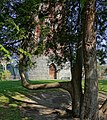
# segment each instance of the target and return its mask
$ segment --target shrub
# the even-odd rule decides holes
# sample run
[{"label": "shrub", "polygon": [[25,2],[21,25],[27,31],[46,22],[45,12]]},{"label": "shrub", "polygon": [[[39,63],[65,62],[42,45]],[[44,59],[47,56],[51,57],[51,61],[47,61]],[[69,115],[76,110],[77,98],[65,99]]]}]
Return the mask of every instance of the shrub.
[{"label": "shrub", "polygon": [[2,71],[0,71],[0,80],[2,80],[9,79],[11,75],[10,71],[6,70]]}]

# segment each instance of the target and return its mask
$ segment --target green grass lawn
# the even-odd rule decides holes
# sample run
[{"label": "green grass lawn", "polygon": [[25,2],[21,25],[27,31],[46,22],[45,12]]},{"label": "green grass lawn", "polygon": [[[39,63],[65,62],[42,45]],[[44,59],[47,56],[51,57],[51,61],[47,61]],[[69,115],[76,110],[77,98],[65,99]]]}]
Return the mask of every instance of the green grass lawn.
[{"label": "green grass lawn", "polygon": [[[29,119],[25,116],[22,117],[20,114],[20,112],[19,105],[20,107],[23,102],[21,102],[26,100],[24,99],[27,99],[26,95],[31,92],[35,92],[35,91],[28,90],[22,87],[21,85],[21,81],[19,80],[20,81],[10,80],[3,80],[5,81],[0,81],[0,120],[31,120],[33,119]],[[60,82],[63,80],[39,80],[35,81],[29,81],[33,84],[40,84],[49,83],[56,82]],[[36,92],[40,92],[42,90],[37,90]]]},{"label": "green grass lawn", "polygon": [[106,92],[107,94],[107,80],[99,80],[98,84],[99,88],[99,91]]},{"label": "green grass lawn", "polygon": [[[98,90],[101,92],[106,92],[107,94],[107,80],[98,80]],[[84,81],[83,79],[82,84],[84,87]]]},{"label": "green grass lawn", "polygon": [[[12,81],[7,80],[9,81],[0,81],[0,120],[29,120],[25,117],[27,116],[23,116],[23,119],[21,116],[19,106],[21,106],[22,102],[22,101],[26,99],[26,95],[31,92],[33,91],[29,90],[28,90],[24,88],[21,86],[21,82],[20,81],[16,81],[10,80]],[[99,91],[102,92],[106,92],[107,94],[107,80],[99,80]],[[37,80],[35,81],[31,81],[32,84],[36,84],[34,83],[38,84],[47,83],[58,82],[62,82],[62,80]],[[39,92],[39,90],[35,91],[38,92]],[[33,92],[35,92],[34,90]]]}]

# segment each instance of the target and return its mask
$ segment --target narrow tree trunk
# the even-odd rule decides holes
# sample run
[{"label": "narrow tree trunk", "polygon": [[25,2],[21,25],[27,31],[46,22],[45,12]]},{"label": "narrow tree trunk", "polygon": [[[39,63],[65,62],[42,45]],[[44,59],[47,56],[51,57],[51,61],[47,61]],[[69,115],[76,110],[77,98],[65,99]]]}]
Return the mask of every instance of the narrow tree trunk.
[{"label": "narrow tree trunk", "polygon": [[73,70],[72,71],[72,96],[71,94],[72,98],[72,106],[73,116],[76,117],[80,117],[81,106],[82,98],[82,45],[80,39],[79,41],[77,50],[76,63]]},{"label": "narrow tree trunk", "polygon": [[81,113],[81,120],[97,120],[98,118],[98,99],[97,101],[98,95],[98,81],[97,76],[96,59],[96,35],[94,30],[95,14],[95,0],[87,0],[86,4],[86,8],[84,16],[84,32],[83,30],[84,37],[83,41],[84,53],[84,61],[85,77],[85,81],[84,96],[83,105]]},{"label": "narrow tree trunk", "polygon": [[[79,118],[80,117],[81,105],[83,97],[82,88],[82,72],[83,56],[83,49],[82,51],[83,47],[81,32],[81,20],[80,16],[81,18],[80,13],[80,2],[78,2],[79,6],[79,12],[78,10],[79,14],[78,12],[77,27],[78,25],[77,29],[78,35],[76,39],[78,40],[77,43],[76,58],[75,64],[73,64],[72,60],[73,62],[72,53],[72,49],[70,49],[70,53],[71,59],[70,58],[71,64],[71,70],[72,82],[71,80],[72,86],[72,92],[71,90],[72,94],[71,92],[72,102],[72,109],[73,117]],[[72,39],[71,40],[72,42]]]}]

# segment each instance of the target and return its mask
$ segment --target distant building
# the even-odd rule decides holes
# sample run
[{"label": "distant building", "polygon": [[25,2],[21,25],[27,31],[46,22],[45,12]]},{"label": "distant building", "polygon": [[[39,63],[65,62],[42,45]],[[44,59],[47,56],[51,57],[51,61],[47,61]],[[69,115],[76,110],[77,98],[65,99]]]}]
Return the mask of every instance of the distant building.
[{"label": "distant building", "polygon": [[[39,80],[54,79],[62,79],[67,80],[71,79],[70,69],[70,65],[68,61],[63,68],[64,69],[59,69],[59,67],[57,67],[57,65],[53,63],[49,63],[48,57],[44,56],[38,56],[40,57],[35,57],[34,59],[36,62],[36,64],[31,68],[26,71],[25,72],[26,78],[32,80]],[[0,59],[0,63],[2,70],[2,71],[7,70],[9,70],[11,73],[10,79],[20,79],[19,75],[18,60],[14,58],[12,58],[11,61],[8,62],[8,61],[2,59],[1,61]]]},{"label": "distant building", "polygon": [[34,79],[38,80],[36,79],[41,80],[39,79],[43,80],[44,78],[44,80],[49,79],[71,79],[70,68],[70,67],[69,63],[66,63],[64,67],[62,68],[64,69],[59,69],[56,64],[52,63],[49,63],[48,61],[48,57],[44,56],[38,56],[40,57],[35,57],[36,62],[35,66],[27,71],[28,77],[29,79],[36,80]]},{"label": "distant building", "polygon": [[[66,62],[63,68],[61,69],[54,63],[49,62],[49,58],[46,56],[41,55],[41,56],[33,58],[35,59],[33,60],[37,63],[34,66],[26,71],[25,72],[26,77],[31,80],[40,80],[55,79],[60,79],[67,80],[71,79],[70,64],[69,62]],[[10,79],[20,79],[18,64],[18,59],[14,57],[13,57],[11,61],[7,61],[3,59],[0,59],[0,70],[2,71],[9,70],[11,73]],[[107,65],[98,65],[98,75],[99,79],[107,79]]]}]

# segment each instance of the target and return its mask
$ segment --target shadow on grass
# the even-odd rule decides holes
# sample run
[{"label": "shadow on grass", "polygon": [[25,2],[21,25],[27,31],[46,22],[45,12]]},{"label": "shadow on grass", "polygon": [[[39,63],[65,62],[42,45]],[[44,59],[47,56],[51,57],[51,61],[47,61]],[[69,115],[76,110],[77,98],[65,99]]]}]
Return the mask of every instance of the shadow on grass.
[{"label": "shadow on grass", "polygon": [[[2,111],[0,114],[0,119],[3,120],[42,120],[49,119],[53,120],[58,114],[58,110],[56,113],[56,109],[62,111],[64,111],[61,109],[66,109],[66,106],[68,106],[70,101],[68,100],[71,100],[70,97],[67,92],[60,89],[42,90],[32,90],[34,91],[28,90],[22,87],[20,81],[0,81],[0,111]],[[51,82],[45,81],[35,81],[31,83],[35,83],[37,84]],[[4,114],[5,114],[5,116],[1,115]],[[7,112],[7,114],[4,113]],[[14,110],[15,112],[12,111]],[[20,117],[21,115],[21,119]]]},{"label": "shadow on grass", "polygon": [[[67,91],[65,91],[61,89],[40,90],[28,90],[22,87],[20,81],[0,81],[0,120],[51,120],[49,119],[54,120],[58,118],[59,113],[62,114],[65,112],[67,107],[70,106],[71,102],[71,98]],[[100,80],[99,83],[99,89],[105,91],[107,91],[107,82],[103,80],[104,81]],[[34,84],[39,84],[53,82],[55,81],[50,81],[46,80],[48,81],[30,81]],[[62,117],[61,120],[63,120]]]},{"label": "shadow on grass", "polygon": [[5,105],[6,106],[0,107],[0,120],[21,120],[20,111],[18,108],[14,107],[9,107]]}]

